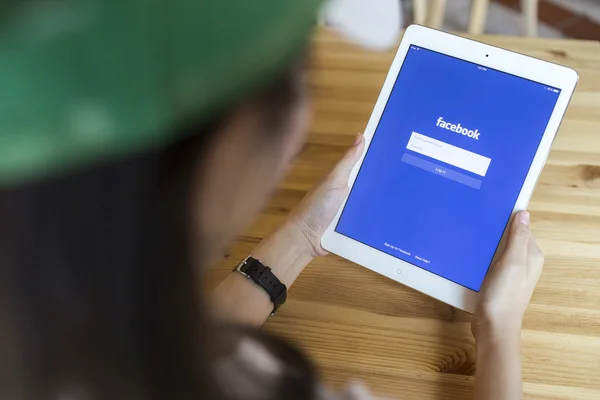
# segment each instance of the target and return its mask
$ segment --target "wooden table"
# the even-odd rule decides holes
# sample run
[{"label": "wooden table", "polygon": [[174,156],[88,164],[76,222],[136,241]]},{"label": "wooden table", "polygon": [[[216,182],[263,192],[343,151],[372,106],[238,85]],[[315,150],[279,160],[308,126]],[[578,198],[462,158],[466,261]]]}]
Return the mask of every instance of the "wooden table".
[{"label": "wooden table", "polygon": [[[524,321],[523,348],[525,391],[528,399],[600,399],[600,42],[514,38],[487,36],[480,39],[489,43],[576,68],[580,74],[580,81],[530,205],[533,227],[547,258],[544,272]],[[352,380],[363,380],[377,393],[400,399],[471,399],[473,390],[475,353],[468,315],[357,265],[333,255],[313,261],[291,289],[288,301],[276,317],[269,320],[265,328],[289,339],[310,354],[321,369],[325,381],[334,386],[344,385]],[[330,32],[322,30],[315,34],[310,82],[314,95],[315,117],[309,141],[291,173],[280,186],[270,204],[260,217],[232,247],[229,256],[210,274],[211,281],[217,282],[288,214],[317,179],[331,169],[351,142],[354,134],[364,129],[394,54],[370,53],[348,44]]]}]

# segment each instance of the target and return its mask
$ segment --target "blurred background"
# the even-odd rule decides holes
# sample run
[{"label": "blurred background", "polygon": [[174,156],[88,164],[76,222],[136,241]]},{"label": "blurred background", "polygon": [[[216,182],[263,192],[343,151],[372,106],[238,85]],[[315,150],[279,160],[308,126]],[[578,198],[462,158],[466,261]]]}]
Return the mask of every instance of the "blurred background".
[{"label": "blurred background", "polygon": [[380,0],[370,2],[370,6],[392,9],[391,1],[400,1],[401,21],[406,25],[414,22],[445,30],[475,34],[485,33],[518,36],[562,37],[582,39],[600,39],[600,0]]},{"label": "blurred background", "polygon": [[[537,8],[537,18],[533,19],[533,23],[537,25],[537,33],[533,36],[550,37],[568,37],[584,39],[600,39],[600,0],[490,0],[488,5],[488,9],[484,32],[493,34],[516,35],[527,35],[527,20],[525,14],[528,6],[533,9]],[[469,14],[473,1],[469,0],[448,0],[444,23],[444,28],[451,30],[464,30],[467,25]]]}]

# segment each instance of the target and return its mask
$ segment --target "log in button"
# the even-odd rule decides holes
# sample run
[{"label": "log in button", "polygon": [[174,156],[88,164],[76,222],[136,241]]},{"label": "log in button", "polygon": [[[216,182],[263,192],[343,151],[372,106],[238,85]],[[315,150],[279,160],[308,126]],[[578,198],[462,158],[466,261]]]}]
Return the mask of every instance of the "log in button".
[{"label": "log in button", "polygon": [[480,189],[482,181],[462,173],[437,164],[419,157],[404,152],[401,161],[414,166],[435,174],[476,189]]}]

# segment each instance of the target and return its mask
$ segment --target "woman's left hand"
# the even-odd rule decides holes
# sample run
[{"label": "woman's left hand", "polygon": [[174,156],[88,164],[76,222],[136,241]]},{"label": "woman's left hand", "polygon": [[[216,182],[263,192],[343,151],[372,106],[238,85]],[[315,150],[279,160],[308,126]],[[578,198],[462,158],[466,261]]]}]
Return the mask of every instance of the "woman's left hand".
[{"label": "woman's left hand", "polygon": [[351,171],[361,156],[365,147],[363,135],[358,133],[353,147],[348,150],[332,171],[319,181],[316,185],[290,214],[287,221],[296,226],[301,233],[300,237],[305,240],[309,251],[313,257],[325,255],[328,253],[321,247],[321,239],[325,231],[332,221],[349,191],[348,182]]},{"label": "woman's left hand", "polygon": [[[352,148],[348,150],[342,159],[305,197],[291,213],[282,225],[260,242],[252,252],[252,256],[260,260],[271,268],[273,273],[289,288],[314,257],[327,254],[320,244],[323,234],[335,216],[342,202],[348,193],[348,179],[353,168],[364,150],[364,140],[362,135],[358,135]],[[221,319],[237,324],[261,325],[272,311],[273,304],[263,290],[239,274],[231,274],[213,291],[214,303],[214,313]]]}]

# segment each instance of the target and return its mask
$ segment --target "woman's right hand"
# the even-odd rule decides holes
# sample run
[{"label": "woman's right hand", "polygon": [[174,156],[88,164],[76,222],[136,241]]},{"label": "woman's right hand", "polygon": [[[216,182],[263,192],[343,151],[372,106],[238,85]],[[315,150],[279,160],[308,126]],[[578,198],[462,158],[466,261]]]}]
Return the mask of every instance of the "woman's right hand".
[{"label": "woman's right hand", "polygon": [[511,223],[506,247],[502,256],[492,266],[482,286],[479,302],[472,321],[472,331],[477,341],[492,339],[519,339],[523,317],[541,273],[544,261],[544,256],[537,244],[530,230],[530,218],[528,212],[523,211],[515,215]]}]

